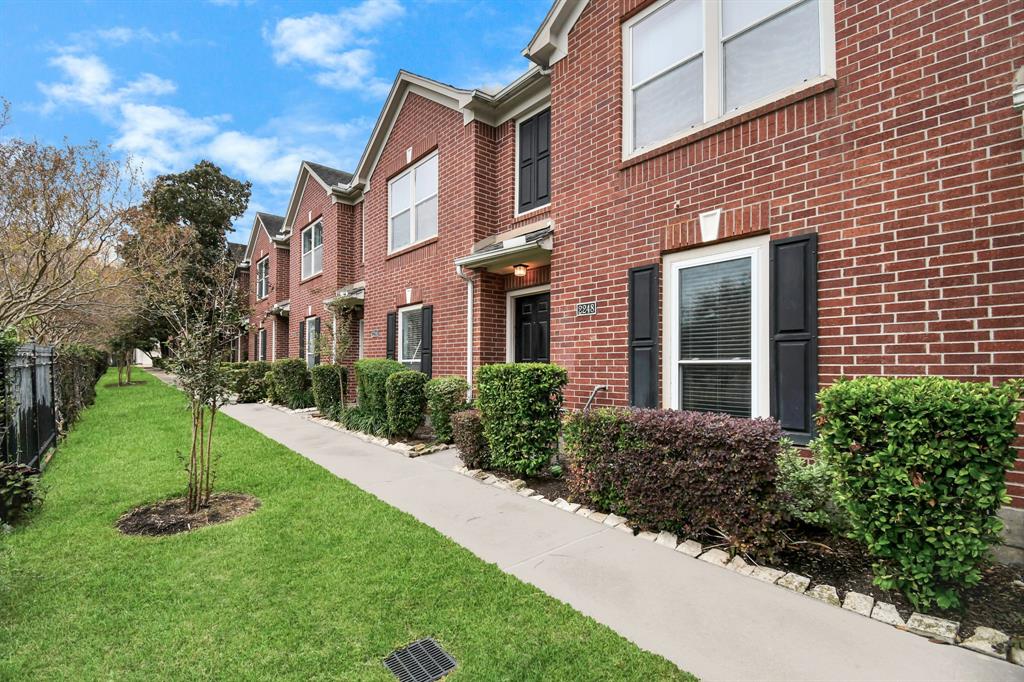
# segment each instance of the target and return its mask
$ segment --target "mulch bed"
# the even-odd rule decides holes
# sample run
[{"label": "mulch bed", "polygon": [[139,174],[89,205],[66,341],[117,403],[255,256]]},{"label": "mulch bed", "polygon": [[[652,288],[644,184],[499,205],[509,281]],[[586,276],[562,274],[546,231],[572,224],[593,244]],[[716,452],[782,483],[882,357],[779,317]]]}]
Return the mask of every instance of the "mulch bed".
[{"label": "mulch bed", "polygon": [[170,499],[134,509],[120,517],[116,525],[121,532],[129,535],[160,536],[171,535],[229,521],[255,511],[261,504],[260,500],[250,495],[239,493],[217,493],[211,495],[210,504],[193,514],[186,513],[186,498]]},{"label": "mulch bed", "polygon": [[[787,534],[794,540],[775,560],[766,564],[774,568],[782,569],[810,577],[813,584],[827,584],[836,587],[842,599],[848,590],[867,594],[879,601],[892,603],[906,620],[916,609],[900,592],[884,591],[872,584],[871,559],[862,546],[851,540],[829,536],[811,529],[797,529]],[[1024,578],[1024,568],[992,563],[984,569],[981,583],[961,592],[962,610],[941,610],[936,607],[925,609],[924,613],[960,622],[960,636],[970,636],[977,626],[991,627],[1013,636],[1024,636],[1024,588],[1013,583]]]}]

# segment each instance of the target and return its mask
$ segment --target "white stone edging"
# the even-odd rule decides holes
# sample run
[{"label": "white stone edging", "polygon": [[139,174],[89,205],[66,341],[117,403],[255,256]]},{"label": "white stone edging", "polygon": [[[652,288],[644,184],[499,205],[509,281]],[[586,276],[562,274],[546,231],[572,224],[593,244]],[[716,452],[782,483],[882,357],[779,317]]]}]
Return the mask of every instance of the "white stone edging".
[{"label": "white stone edging", "polygon": [[507,480],[481,470],[455,464],[452,470],[487,485],[513,491],[522,496],[631,534],[641,540],[663,546],[685,555],[767,583],[791,590],[835,607],[844,609],[940,643],[952,644],[1024,667],[1024,649],[1018,647],[1010,648],[1008,635],[980,625],[969,639],[958,636],[960,623],[916,612],[905,622],[893,604],[876,601],[872,596],[850,591],[841,599],[835,586],[817,583],[811,588],[812,578],[794,573],[752,564],[738,555],[731,557],[719,547],[704,548],[699,542],[691,539],[680,541],[674,534],[663,531],[659,533],[643,531],[636,534],[626,518],[612,514],[605,514],[563,499],[550,500],[528,488],[521,479]]}]

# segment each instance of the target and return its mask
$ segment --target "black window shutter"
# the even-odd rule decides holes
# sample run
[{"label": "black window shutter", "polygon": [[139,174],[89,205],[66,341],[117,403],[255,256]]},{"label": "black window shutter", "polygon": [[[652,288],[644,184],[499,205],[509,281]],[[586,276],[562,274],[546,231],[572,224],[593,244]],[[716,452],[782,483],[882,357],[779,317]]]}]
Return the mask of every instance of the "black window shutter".
[{"label": "black window shutter", "polygon": [[314,347],[314,357],[313,364],[316,365],[320,364],[319,344],[321,324],[320,316],[313,319],[314,327],[314,342],[318,345]]},{"label": "black window shutter", "polygon": [[628,276],[628,316],[629,382],[630,404],[637,407],[658,407],[659,293],[659,266],[654,264],[630,269]]},{"label": "black window shutter", "polygon": [[432,378],[432,306],[422,306],[421,328],[420,371]]},{"label": "black window shutter", "polygon": [[299,357],[305,360],[305,329],[306,323],[303,319],[299,324],[299,330],[298,328],[299,337],[299,341],[298,345],[299,351]]},{"label": "black window shutter", "polygon": [[266,345],[267,333],[265,329],[261,329],[259,332],[258,342],[259,346],[259,350],[258,359],[262,361],[266,361],[267,357],[267,350]]},{"label": "black window shutter", "polygon": [[521,123],[519,127],[519,182],[518,211],[523,212],[548,203],[550,199],[550,110],[546,110]]},{"label": "black window shutter", "polygon": [[386,357],[390,359],[396,359],[397,317],[396,312],[388,312],[387,316]]},{"label": "black window shutter", "polygon": [[807,444],[814,435],[814,415],[818,385],[817,279],[817,234],[809,234],[771,241],[770,252],[770,378],[771,413],[780,423],[784,432],[797,444]]}]

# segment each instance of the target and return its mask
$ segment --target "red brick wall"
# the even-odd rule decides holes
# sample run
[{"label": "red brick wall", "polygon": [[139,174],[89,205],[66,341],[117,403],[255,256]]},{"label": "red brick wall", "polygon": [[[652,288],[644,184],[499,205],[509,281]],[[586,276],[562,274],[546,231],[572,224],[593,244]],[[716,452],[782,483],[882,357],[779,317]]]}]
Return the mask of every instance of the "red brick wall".
[{"label": "red brick wall", "polygon": [[[552,358],[570,371],[569,405],[579,405],[596,383],[611,386],[600,402],[627,402],[626,274],[629,267],[660,261],[663,251],[697,244],[696,215],[703,210],[723,208],[722,232],[728,236],[767,230],[774,238],[812,230],[819,233],[820,372],[823,386],[839,376],[935,374],[994,381],[1024,375],[1024,246],[1021,241],[1024,207],[1021,115],[1012,109],[1009,93],[1014,68],[1020,66],[1024,4],[1011,0],[860,2],[836,1],[837,79],[833,87],[813,90],[786,105],[627,165],[622,163],[621,18],[636,2],[592,0],[569,36],[570,55],[556,64],[552,76],[552,175],[556,229],[552,276]],[[1024,506],[1024,472],[1009,474],[1014,506]],[[573,305],[596,297],[601,301],[597,316],[575,318]]]},{"label": "red brick wall", "polygon": [[[289,250],[273,243],[264,229],[256,226],[257,231],[250,260],[248,284],[250,313],[250,328],[248,340],[249,358],[253,360],[258,359],[257,352],[258,333],[261,326],[268,328],[267,339],[268,346],[272,343],[272,325],[276,318],[267,318],[267,312],[276,303],[288,300],[289,288],[289,267],[288,262]],[[270,284],[268,296],[260,301],[256,297],[256,266],[261,259],[269,255],[270,259]],[[279,341],[278,357],[287,357],[286,333],[282,330],[279,335],[286,337],[283,343]],[[272,353],[268,347],[267,358],[271,359]]]}]

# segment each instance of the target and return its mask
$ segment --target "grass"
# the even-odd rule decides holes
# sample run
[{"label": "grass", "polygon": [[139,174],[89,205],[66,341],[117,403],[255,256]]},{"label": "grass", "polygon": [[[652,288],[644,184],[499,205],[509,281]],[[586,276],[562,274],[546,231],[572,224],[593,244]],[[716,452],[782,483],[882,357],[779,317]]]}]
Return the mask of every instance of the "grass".
[{"label": "grass", "polygon": [[126,537],[113,528],[118,516],[135,506],[182,494],[184,473],[175,453],[187,447],[188,416],[180,393],[146,375],[142,385],[121,388],[100,386],[98,398],[60,448],[44,476],[46,496],[40,510],[6,539],[6,556],[0,556],[0,679],[156,679],[393,680],[380,661],[392,650],[422,636],[434,636],[460,663],[451,680],[644,680],[693,679],[666,660],[642,650],[600,624],[484,562],[433,530],[236,421],[222,416],[214,447],[221,455],[217,489],[255,494],[264,504],[255,513],[225,524],[164,538]]}]

